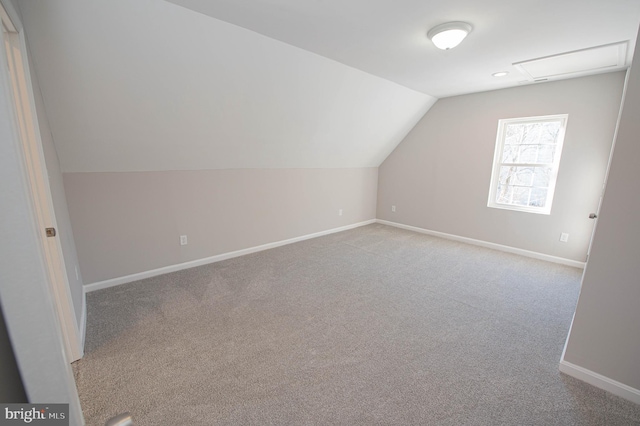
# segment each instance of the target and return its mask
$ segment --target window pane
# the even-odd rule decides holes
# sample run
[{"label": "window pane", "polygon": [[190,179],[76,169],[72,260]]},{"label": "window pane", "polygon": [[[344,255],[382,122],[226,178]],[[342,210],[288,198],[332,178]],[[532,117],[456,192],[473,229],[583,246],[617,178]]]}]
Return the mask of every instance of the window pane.
[{"label": "window pane", "polygon": [[500,171],[499,180],[499,184],[504,185],[510,183],[511,177],[515,172],[516,167],[513,167],[501,166]]},{"label": "window pane", "polygon": [[487,204],[491,207],[500,207],[496,204],[508,205],[517,210],[531,211],[545,213],[549,213],[552,201],[547,199],[552,190],[552,178],[557,172],[557,165],[561,152],[566,121],[566,115],[521,119],[501,120],[498,132],[498,139],[496,143],[496,156],[492,177],[493,187],[490,192],[492,196]]},{"label": "window pane", "polygon": [[557,121],[552,121],[554,122],[549,122],[543,123],[543,126],[539,143],[551,143],[556,144],[557,137],[561,128],[561,122]]},{"label": "window pane", "polygon": [[496,200],[497,203],[510,205],[523,206],[528,206],[531,192],[531,188],[522,187],[518,187],[503,185],[499,185]]},{"label": "window pane", "polygon": [[515,174],[516,178],[515,182],[512,184],[517,185],[530,186],[533,184],[534,172],[534,168],[524,167],[518,167]]},{"label": "window pane", "polygon": [[496,197],[496,203],[518,206],[537,207],[545,207],[548,190],[544,188],[537,188],[523,187],[503,185],[499,185]]},{"label": "window pane", "polygon": [[532,123],[524,125],[524,131],[521,143],[531,144],[535,144],[539,143],[540,134],[542,126],[542,123]]},{"label": "window pane", "polygon": [[535,187],[539,187],[546,188],[549,186],[551,173],[551,167],[536,167],[534,173],[532,185]]},{"label": "window pane", "polygon": [[552,164],[554,161],[556,149],[556,145],[531,145],[527,144],[513,145],[508,145],[504,144],[501,162],[506,163]]},{"label": "window pane", "polygon": [[530,186],[533,184],[534,174],[534,169],[529,167],[501,166],[500,171],[499,184],[511,185]]},{"label": "window pane", "polygon": [[531,188],[515,187],[513,189],[513,199],[511,203],[512,205],[528,206],[530,198],[531,192]]},{"label": "window pane", "polygon": [[513,192],[513,187],[508,187],[510,186],[500,184],[498,187],[496,194],[496,203],[505,204],[510,204],[511,197]]},{"label": "window pane", "polygon": [[554,158],[556,147],[555,145],[540,145],[538,151],[538,158],[533,162],[540,164],[550,164],[554,162]]},{"label": "window pane", "polygon": [[518,157],[519,149],[518,145],[509,145],[505,144],[503,148],[502,162],[505,163],[514,163],[518,161]]},{"label": "window pane", "polygon": [[505,144],[520,144],[520,138],[522,133],[523,125],[519,124],[510,124],[506,126],[505,140]]},{"label": "window pane", "polygon": [[517,161],[517,162],[522,163],[537,163],[538,155],[538,151],[539,145],[520,145],[519,155]]},{"label": "window pane", "polygon": [[531,194],[531,198],[528,206],[541,207],[545,207],[548,190],[543,188],[533,188]]}]

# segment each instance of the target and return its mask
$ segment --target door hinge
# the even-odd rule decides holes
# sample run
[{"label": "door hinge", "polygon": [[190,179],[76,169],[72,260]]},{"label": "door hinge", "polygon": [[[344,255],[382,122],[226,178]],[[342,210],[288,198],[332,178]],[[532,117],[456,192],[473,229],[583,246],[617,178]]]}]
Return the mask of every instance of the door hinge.
[{"label": "door hinge", "polygon": [[55,237],[56,235],[56,229],[52,227],[45,229],[47,238],[48,237]]}]

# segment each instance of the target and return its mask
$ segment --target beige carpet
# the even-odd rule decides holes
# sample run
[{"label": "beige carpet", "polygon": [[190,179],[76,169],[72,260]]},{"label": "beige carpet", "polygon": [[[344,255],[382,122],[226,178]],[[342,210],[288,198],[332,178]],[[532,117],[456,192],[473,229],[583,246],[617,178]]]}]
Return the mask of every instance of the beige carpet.
[{"label": "beige carpet", "polygon": [[226,261],[145,280],[88,294],[88,320],[86,356],[73,365],[87,425],[103,425],[106,419],[121,412],[131,411],[136,426],[167,425],[390,425],[640,425],[640,407],[559,373],[558,364],[578,296],[581,270],[445,240],[376,224]]}]

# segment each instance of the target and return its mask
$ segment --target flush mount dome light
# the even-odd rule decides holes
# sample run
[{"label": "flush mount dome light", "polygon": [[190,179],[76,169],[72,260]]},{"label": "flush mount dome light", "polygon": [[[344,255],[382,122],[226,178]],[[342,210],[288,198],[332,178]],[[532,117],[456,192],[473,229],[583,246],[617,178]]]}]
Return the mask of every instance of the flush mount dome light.
[{"label": "flush mount dome light", "polygon": [[472,27],[470,24],[463,22],[449,22],[437,26],[428,31],[427,36],[434,44],[437,48],[444,50],[448,50],[455,47],[462,42],[465,37],[472,31]]},{"label": "flush mount dome light", "polygon": [[509,72],[507,71],[499,71],[501,72],[496,72],[492,74],[492,76],[497,77],[503,77],[509,74]]}]

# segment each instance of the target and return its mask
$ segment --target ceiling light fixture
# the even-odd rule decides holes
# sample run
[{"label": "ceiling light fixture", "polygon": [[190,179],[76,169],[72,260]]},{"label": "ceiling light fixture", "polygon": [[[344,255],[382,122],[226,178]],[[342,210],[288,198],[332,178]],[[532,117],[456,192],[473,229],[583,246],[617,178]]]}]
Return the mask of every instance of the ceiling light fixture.
[{"label": "ceiling light fixture", "polygon": [[434,44],[437,48],[444,50],[448,50],[455,47],[462,42],[467,35],[472,31],[472,27],[470,24],[463,22],[449,22],[437,26],[428,31],[427,36]]},{"label": "ceiling light fixture", "polygon": [[507,71],[499,71],[501,72],[496,72],[492,74],[492,76],[497,77],[503,77],[509,74],[509,72]]}]

